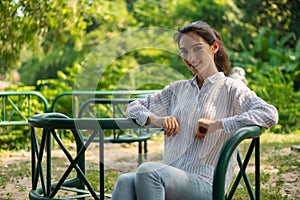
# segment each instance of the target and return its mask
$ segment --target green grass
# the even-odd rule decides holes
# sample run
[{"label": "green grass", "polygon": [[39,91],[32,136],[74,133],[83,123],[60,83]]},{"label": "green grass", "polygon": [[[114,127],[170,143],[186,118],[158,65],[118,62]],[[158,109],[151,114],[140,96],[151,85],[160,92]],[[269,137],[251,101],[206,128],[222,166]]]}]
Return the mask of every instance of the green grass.
[{"label": "green grass", "polygon": [[[2,167],[0,167],[0,187],[2,191],[6,191],[7,188],[9,183],[14,183],[14,190],[19,193],[24,193],[27,197],[28,192],[25,186],[21,183],[18,181],[25,178],[29,178],[31,175],[31,173],[30,168],[31,170],[30,162],[19,162],[21,163],[16,163],[7,165]],[[0,194],[0,199],[11,200],[15,199],[15,198],[12,191],[7,191],[1,196]],[[31,182],[27,183],[31,185]]]},{"label": "green grass", "polygon": [[[282,134],[264,133],[261,137],[261,160],[261,199],[268,200],[275,200],[296,199],[300,198],[299,184],[300,170],[300,152],[292,151],[290,150],[292,145],[300,145],[300,134]],[[31,176],[31,164],[29,160],[11,164],[4,165],[5,159],[0,158],[1,163],[0,172],[0,188],[5,192],[10,182],[16,184],[13,191],[8,191],[4,194],[0,195],[0,199],[15,199],[14,192],[25,194],[22,196],[28,196],[28,187],[17,183],[26,176],[29,180]],[[111,193],[115,183],[119,175],[126,172],[135,170],[136,166],[134,167],[118,170],[107,168],[105,171],[105,193]],[[98,163],[99,162],[91,160],[86,165],[86,172],[88,179],[96,190],[99,190]],[[53,158],[52,174],[53,174],[52,180],[58,179],[62,174],[64,168],[68,165],[69,161],[61,156]],[[238,187],[233,199],[239,200],[242,199],[250,199],[246,189],[245,185],[242,180]],[[252,157],[249,163],[250,170],[247,170],[251,184],[254,185],[254,171],[253,173],[254,160]],[[250,140],[243,142],[239,147],[242,156],[248,147]],[[119,161],[124,163],[132,161],[132,155],[121,158]],[[76,173],[73,171],[69,177],[75,177]],[[159,144],[161,144],[161,138],[158,138]],[[31,186],[31,181],[29,181],[27,185]],[[156,145],[155,143],[150,146]]]},{"label": "green grass", "polygon": [[[300,198],[299,180],[300,174],[300,152],[291,151],[291,145],[300,145],[300,134],[281,134],[265,133],[260,137],[261,173],[261,199],[268,200],[273,200],[296,199]],[[237,190],[235,194],[234,199],[249,199],[246,187],[242,180],[240,185]],[[247,141],[239,146],[239,149],[242,153],[246,151],[250,142]],[[254,172],[248,172],[248,173],[251,184],[254,185]],[[252,156],[249,166],[254,165],[254,159]],[[287,190],[291,193],[288,195],[282,192]],[[286,182],[292,182],[292,184],[287,185]]]}]

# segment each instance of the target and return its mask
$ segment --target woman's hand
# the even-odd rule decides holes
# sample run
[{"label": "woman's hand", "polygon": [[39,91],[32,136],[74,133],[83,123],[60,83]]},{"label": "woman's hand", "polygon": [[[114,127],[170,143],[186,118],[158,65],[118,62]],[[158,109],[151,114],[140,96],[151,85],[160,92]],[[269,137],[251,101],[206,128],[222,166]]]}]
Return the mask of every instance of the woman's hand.
[{"label": "woman's hand", "polygon": [[220,120],[210,120],[202,118],[201,117],[198,121],[197,126],[196,133],[195,137],[200,138],[198,139],[203,140],[205,136],[207,133],[211,133],[223,128],[222,121]]},{"label": "woman's hand", "polygon": [[179,132],[179,125],[176,118],[172,116],[160,117],[156,116],[152,115],[154,116],[149,116],[148,120],[149,118],[150,123],[156,126],[164,129],[164,134],[168,136],[174,136],[178,134]]}]

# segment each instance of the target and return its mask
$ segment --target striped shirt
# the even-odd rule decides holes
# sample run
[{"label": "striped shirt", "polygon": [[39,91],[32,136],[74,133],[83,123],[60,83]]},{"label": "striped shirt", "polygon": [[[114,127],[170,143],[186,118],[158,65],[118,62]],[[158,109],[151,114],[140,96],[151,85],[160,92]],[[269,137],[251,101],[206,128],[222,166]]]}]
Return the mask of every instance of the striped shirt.
[{"label": "striped shirt", "polygon": [[[143,99],[139,99],[128,105],[127,112],[127,116],[136,120],[139,125],[144,126],[149,115],[166,116],[174,116],[178,120],[180,132],[174,137],[169,137],[165,136],[164,151],[164,163],[186,171],[198,176],[212,185],[214,169],[216,164],[219,152],[225,142],[232,133],[245,126],[252,125],[257,125],[265,128],[269,128],[277,123],[278,119],[277,109],[260,98],[244,84],[241,82],[225,76],[222,72],[218,72],[209,77],[204,81],[203,86],[199,90],[196,77],[190,80],[181,80],[174,82],[167,86],[162,90]],[[198,119],[202,118],[214,120],[222,119],[223,128],[211,133],[207,134],[203,140],[194,137]],[[225,189],[227,190],[232,179],[236,161],[236,151],[230,161],[227,172]]]}]

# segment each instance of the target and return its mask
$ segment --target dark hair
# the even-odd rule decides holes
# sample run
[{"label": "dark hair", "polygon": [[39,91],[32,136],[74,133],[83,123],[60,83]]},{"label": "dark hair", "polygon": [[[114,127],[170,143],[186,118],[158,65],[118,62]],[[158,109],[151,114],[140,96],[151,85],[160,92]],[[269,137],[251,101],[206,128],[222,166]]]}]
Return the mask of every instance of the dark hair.
[{"label": "dark hair", "polygon": [[191,32],[195,33],[202,37],[209,45],[213,45],[215,41],[217,41],[219,45],[219,49],[217,53],[214,56],[214,60],[218,71],[223,72],[226,76],[229,74],[230,68],[230,61],[222,42],[222,40],[220,34],[208,24],[205,22],[201,21],[197,21],[178,28],[178,32],[174,34],[174,39],[178,46],[182,36],[184,34]]}]

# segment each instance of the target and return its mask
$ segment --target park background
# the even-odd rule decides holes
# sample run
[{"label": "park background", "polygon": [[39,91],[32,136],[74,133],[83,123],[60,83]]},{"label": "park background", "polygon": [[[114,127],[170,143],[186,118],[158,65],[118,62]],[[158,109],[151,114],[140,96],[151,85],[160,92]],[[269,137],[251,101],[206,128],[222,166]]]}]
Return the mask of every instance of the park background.
[{"label": "park background", "polygon": [[[157,28],[175,30],[184,24],[194,21],[202,20],[207,22],[220,32],[225,46],[229,54],[232,66],[238,66],[245,69],[249,87],[269,103],[275,105],[279,112],[279,123],[269,131],[285,144],[276,142],[277,147],[286,148],[299,142],[300,122],[300,0],[255,0],[251,1],[241,0],[153,0],[149,1],[141,0],[117,0],[113,1],[101,0],[83,0],[49,1],[21,0],[7,1],[0,1],[0,72],[1,90],[8,91],[40,91],[50,103],[56,95],[62,92],[74,90],[78,76],[82,71],[87,72],[86,77],[91,76],[98,69],[92,64],[85,66],[83,62],[94,49],[98,47],[105,48],[106,43],[122,36],[124,32],[146,28]],[[120,79],[130,71],[137,66],[159,66],[168,66],[178,72],[186,78],[190,78],[191,74],[180,60],[177,54],[167,52],[158,48],[147,48],[128,51],[125,45],[115,45],[117,53],[112,61],[106,65],[100,80],[98,78],[95,90],[113,90]],[[0,127],[1,154],[5,155],[9,152],[30,150],[30,137],[29,128],[25,126],[20,127]],[[137,82],[126,85],[121,89],[161,89],[166,84],[148,84],[140,86]],[[299,171],[300,164],[299,153],[283,157],[281,162],[294,161],[288,165]],[[66,102],[58,111],[64,111],[72,115],[72,107],[70,102]],[[131,39],[131,43],[139,43],[146,38],[142,35]],[[169,41],[161,39],[155,35],[162,46],[170,46]],[[141,76],[141,80],[156,73],[152,70]],[[270,192],[275,195],[281,193],[279,185],[277,190]],[[1,181],[5,182],[7,177],[2,175]],[[93,82],[96,80],[88,79],[80,81]],[[299,175],[295,182],[299,184]],[[280,172],[284,174],[289,168]],[[284,195],[277,198],[288,198]],[[300,195],[298,190],[294,195]]]}]

